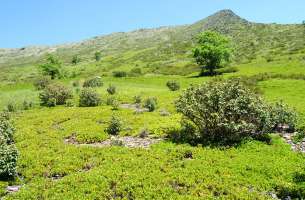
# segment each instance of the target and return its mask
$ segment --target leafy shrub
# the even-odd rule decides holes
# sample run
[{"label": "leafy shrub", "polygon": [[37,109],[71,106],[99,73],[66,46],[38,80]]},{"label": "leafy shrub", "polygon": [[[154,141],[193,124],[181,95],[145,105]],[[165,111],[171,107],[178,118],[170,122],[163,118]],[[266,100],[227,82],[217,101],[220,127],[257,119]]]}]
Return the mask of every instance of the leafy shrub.
[{"label": "leafy shrub", "polygon": [[64,105],[68,99],[74,98],[71,90],[65,86],[61,84],[57,83],[55,83],[47,86],[39,95],[39,96],[41,103],[42,106],[48,106],[50,107],[58,105]]},{"label": "leafy shrub", "polygon": [[6,110],[9,112],[13,112],[17,111],[17,106],[15,102],[11,101],[9,101],[6,107]]},{"label": "leafy shrub", "polygon": [[114,110],[118,110],[119,108],[120,102],[113,96],[111,96],[107,98],[106,103],[108,105],[112,106],[113,111]]},{"label": "leafy shrub", "polygon": [[222,144],[231,144],[239,142],[245,138],[251,137],[268,132],[272,129],[272,125],[269,108],[260,98],[242,85],[239,81],[230,80],[225,82],[210,82],[206,84],[198,86],[192,86],[182,94],[176,104],[177,111],[181,113],[195,125],[199,132],[201,139],[210,142]]},{"label": "leafy shrub", "polygon": [[150,111],[148,112],[153,112],[157,107],[157,99],[154,97],[149,97],[151,98],[147,98],[144,102],[144,105],[142,105]]},{"label": "leafy shrub", "polygon": [[97,106],[101,104],[101,100],[100,96],[94,89],[90,88],[84,88],[81,92],[79,102],[79,106],[82,107],[93,107]]},{"label": "leafy shrub", "polygon": [[5,114],[1,113],[0,118],[0,178],[5,178],[16,175],[16,168],[17,164],[18,152],[14,144],[13,143],[13,135],[15,130],[13,126],[9,121],[9,118],[7,114]]},{"label": "leafy shrub", "polygon": [[2,177],[2,178],[14,176],[16,173],[17,162],[18,156],[18,152],[14,144],[8,145],[0,142],[0,177]]},{"label": "leafy shrub", "polygon": [[108,89],[107,87],[107,91],[110,95],[114,95],[116,92],[116,86],[112,85],[109,85]]},{"label": "leafy shrub", "polygon": [[128,76],[126,75],[128,74],[124,71],[114,71],[113,74],[113,76],[119,78]]},{"label": "leafy shrub", "polygon": [[103,86],[103,81],[102,83],[101,77],[95,77],[90,79],[89,79],[84,82],[83,87],[99,87]]},{"label": "leafy shrub", "polygon": [[288,131],[292,132],[296,129],[295,128],[297,121],[297,116],[294,110],[290,109],[287,105],[282,102],[277,102],[275,105],[271,106],[271,116],[273,124],[274,124],[273,129],[273,130],[277,130],[279,127],[287,125],[288,127]]},{"label": "leafy shrub", "polygon": [[46,88],[51,82],[51,78],[48,76],[43,76],[39,78],[34,81],[34,87],[38,90],[42,90]]},{"label": "leafy shrub", "polygon": [[122,129],[123,124],[122,123],[121,119],[115,116],[112,116],[108,126],[105,131],[109,134],[112,135],[118,135]]},{"label": "leafy shrub", "polygon": [[180,89],[180,84],[176,81],[168,81],[166,84],[168,88],[172,91],[176,91]]},{"label": "leafy shrub", "polygon": [[28,110],[33,107],[33,102],[25,100],[24,100],[22,104],[23,110]]},{"label": "leafy shrub", "polygon": [[133,100],[134,98],[134,103],[136,104],[140,104],[142,101],[142,97],[139,95],[138,95],[134,96]]}]

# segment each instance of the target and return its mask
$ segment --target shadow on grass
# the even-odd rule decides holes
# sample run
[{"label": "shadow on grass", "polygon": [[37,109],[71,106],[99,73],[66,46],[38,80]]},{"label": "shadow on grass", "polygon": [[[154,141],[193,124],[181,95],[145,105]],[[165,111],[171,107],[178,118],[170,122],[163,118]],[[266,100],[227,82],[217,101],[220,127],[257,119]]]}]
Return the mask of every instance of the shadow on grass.
[{"label": "shadow on grass", "polygon": [[195,147],[196,146],[200,146],[213,148],[224,149],[235,147],[235,148],[240,146],[252,140],[254,140],[266,143],[266,144],[271,145],[272,143],[272,139],[270,135],[268,134],[262,134],[256,135],[252,137],[242,138],[243,139],[232,141],[234,140],[226,140],[226,141],[200,137],[200,135],[198,134],[191,133],[180,130],[173,130],[168,132],[167,136],[167,140],[177,144],[188,144]]}]

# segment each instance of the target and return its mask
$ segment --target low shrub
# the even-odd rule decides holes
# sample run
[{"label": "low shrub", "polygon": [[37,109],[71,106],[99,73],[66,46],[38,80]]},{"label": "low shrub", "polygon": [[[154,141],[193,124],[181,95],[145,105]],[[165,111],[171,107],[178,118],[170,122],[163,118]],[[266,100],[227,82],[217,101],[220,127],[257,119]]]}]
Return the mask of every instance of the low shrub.
[{"label": "low shrub", "polygon": [[168,88],[172,91],[176,91],[180,89],[180,84],[176,81],[168,81],[166,84]]},{"label": "low shrub", "polygon": [[100,96],[94,89],[90,88],[85,88],[81,91],[79,101],[79,106],[82,107],[92,107],[99,106],[101,104],[101,100]]},{"label": "low shrub", "polygon": [[70,89],[63,85],[58,83],[54,83],[47,86],[39,95],[40,101],[41,101],[41,105],[44,106],[52,107],[58,105],[64,105],[68,99],[72,99],[73,97],[72,91]]},{"label": "low shrub", "polygon": [[22,106],[23,110],[27,110],[31,109],[34,105],[33,102],[25,100],[24,100],[22,104]]},{"label": "low shrub", "polygon": [[51,82],[51,78],[48,76],[44,76],[37,78],[34,82],[34,84],[33,84],[36,89],[38,90],[42,90],[46,88]]},{"label": "low shrub", "polygon": [[139,95],[138,95],[134,96],[133,100],[134,98],[134,103],[136,104],[140,104],[142,101],[142,97]]},{"label": "low shrub", "polygon": [[294,132],[295,130],[296,125],[297,121],[297,116],[296,112],[288,107],[288,105],[287,105],[282,102],[278,102],[271,106],[271,116],[273,124],[273,130],[277,130],[284,126],[288,126],[287,127],[285,131]]},{"label": "low shrub", "polygon": [[109,134],[112,135],[117,135],[121,132],[122,128],[123,125],[121,120],[120,118],[116,116],[112,116],[108,126],[105,131]]},{"label": "low shrub", "polygon": [[142,72],[141,68],[134,68],[132,69],[131,69],[128,75],[128,76],[135,77],[139,76],[143,73]]},{"label": "low shrub", "polygon": [[149,97],[151,98],[147,98],[144,102],[144,103],[143,107],[148,109],[149,112],[153,112],[157,107],[157,99],[154,97]]},{"label": "low shrub", "polygon": [[17,106],[15,102],[11,101],[9,101],[6,107],[6,110],[9,112],[13,112],[17,111]]},{"label": "low shrub", "polygon": [[119,78],[128,76],[126,75],[128,74],[124,71],[113,71],[113,76]]},{"label": "low shrub", "polygon": [[242,85],[239,81],[233,80],[222,82],[210,82],[206,84],[198,86],[192,86],[182,94],[176,104],[177,111],[181,113],[196,126],[202,140],[209,142],[221,144],[233,144],[239,142],[244,139],[268,132],[271,130],[273,125],[269,108],[258,96]]},{"label": "low shrub", "polygon": [[99,87],[103,86],[103,81],[102,83],[101,77],[96,77],[89,79],[85,80],[84,84],[83,82],[83,87]]},{"label": "low shrub", "polygon": [[109,85],[108,89],[107,87],[107,91],[110,95],[114,95],[116,92],[116,86],[112,85]]}]

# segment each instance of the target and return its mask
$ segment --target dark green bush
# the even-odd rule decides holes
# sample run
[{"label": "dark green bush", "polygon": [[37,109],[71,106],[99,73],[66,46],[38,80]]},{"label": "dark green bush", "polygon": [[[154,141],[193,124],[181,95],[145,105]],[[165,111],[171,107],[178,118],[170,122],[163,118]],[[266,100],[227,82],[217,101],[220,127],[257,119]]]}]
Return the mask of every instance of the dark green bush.
[{"label": "dark green bush", "polygon": [[119,78],[128,76],[126,75],[128,74],[124,71],[114,71],[113,74],[113,76]]},{"label": "dark green bush", "polygon": [[103,86],[103,81],[102,83],[101,77],[96,77],[86,80],[85,81],[83,85],[83,87],[99,87]]},{"label": "dark green bush", "polygon": [[23,110],[28,110],[34,106],[33,102],[25,100],[24,100],[22,104]]},{"label": "dark green bush", "polygon": [[39,96],[41,103],[42,106],[48,106],[50,107],[58,105],[64,105],[68,99],[74,98],[71,90],[65,86],[61,84],[57,83],[55,83],[47,86],[39,95]]},{"label": "dark green bush", "polygon": [[176,81],[168,81],[166,84],[168,88],[172,91],[176,91],[180,89],[180,84]]},{"label": "dark green bush", "polygon": [[79,104],[80,107],[92,107],[99,106],[101,104],[101,100],[100,96],[94,89],[90,88],[85,88],[81,91],[80,95]]},{"label": "dark green bush", "polygon": [[114,95],[116,92],[116,86],[112,85],[109,85],[108,89],[107,87],[107,91],[110,95]]},{"label": "dark green bush", "polygon": [[6,107],[6,110],[9,112],[13,112],[17,111],[17,106],[15,102],[11,101],[9,101]]},{"label": "dark green bush", "polygon": [[239,81],[234,80],[230,80],[225,82],[210,82],[206,84],[198,86],[193,86],[184,92],[176,103],[176,109],[195,125],[199,132],[201,139],[210,142],[222,144],[230,144],[239,142],[245,138],[253,137],[260,134],[263,134],[272,130],[272,123],[269,108],[260,98],[242,85]]},{"label": "dark green bush", "polygon": [[46,88],[51,82],[51,78],[48,76],[43,76],[39,78],[34,81],[34,87],[38,90],[42,90]]},{"label": "dark green bush", "polygon": [[105,131],[109,134],[112,135],[118,135],[122,129],[123,124],[122,123],[121,119],[119,117],[113,116],[112,116],[108,126]]},{"label": "dark green bush", "polygon": [[157,99],[154,97],[149,97],[151,98],[147,98],[144,102],[143,108],[144,107],[146,108],[150,111],[148,112],[153,112],[157,107]]}]

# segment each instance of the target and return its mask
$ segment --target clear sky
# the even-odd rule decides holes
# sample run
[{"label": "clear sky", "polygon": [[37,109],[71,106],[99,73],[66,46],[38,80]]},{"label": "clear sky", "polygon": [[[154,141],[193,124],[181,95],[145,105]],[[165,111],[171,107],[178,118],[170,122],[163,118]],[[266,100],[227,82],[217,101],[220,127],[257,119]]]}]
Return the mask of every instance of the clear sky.
[{"label": "clear sky", "polygon": [[127,31],[142,28],[146,28],[157,27],[167,25],[174,25],[189,24],[206,17],[222,9],[230,9],[242,17],[251,21],[271,23],[271,22],[282,23],[301,23],[305,18],[305,0],[1,0],[0,9],[0,48],[17,47],[21,47],[29,45],[47,45],[58,44],[77,41],[95,36],[114,32]]}]

